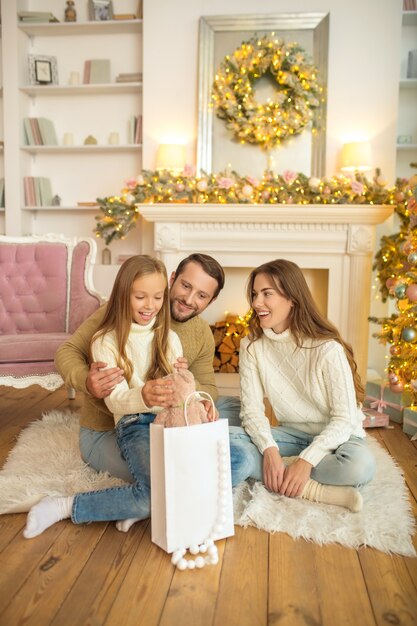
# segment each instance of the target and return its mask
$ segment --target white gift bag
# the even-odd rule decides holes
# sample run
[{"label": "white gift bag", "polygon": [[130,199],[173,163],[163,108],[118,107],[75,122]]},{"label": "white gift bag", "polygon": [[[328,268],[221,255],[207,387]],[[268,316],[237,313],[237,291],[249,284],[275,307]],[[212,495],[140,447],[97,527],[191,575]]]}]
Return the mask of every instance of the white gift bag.
[{"label": "white gift bag", "polygon": [[168,553],[201,545],[207,540],[213,541],[234,535],[233,509],[228,420],[220,420],[213,422],[189,426],[165,428],[161,425],[150,424],[151,500],[151,517],[152,541]]}]

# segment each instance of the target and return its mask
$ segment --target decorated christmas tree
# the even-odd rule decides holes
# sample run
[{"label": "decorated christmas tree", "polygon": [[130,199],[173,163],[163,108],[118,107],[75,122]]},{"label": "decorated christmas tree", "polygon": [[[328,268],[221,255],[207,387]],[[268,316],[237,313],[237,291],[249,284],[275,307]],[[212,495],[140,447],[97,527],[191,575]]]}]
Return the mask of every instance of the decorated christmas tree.
[{"label": "decorated christmas tree", "polygon": [[400,208],[401,228],[399,232],[382,239],[382,246],[376,256],[374,268],[378,269],[378,278],[380,282],[380,290],[384,301],[389,297],[394,299],[397,311],[388,318],[370,318],[371,321],[381,324],[382,330],[374,335],[384,344],[390,343],[390,358],[388,366],[388,380],[391,391],[401,393],[405,390],[410,391],[413,405],[417,404],[417,176],[413,176],[400,193],[404,198],[398,198]]}]

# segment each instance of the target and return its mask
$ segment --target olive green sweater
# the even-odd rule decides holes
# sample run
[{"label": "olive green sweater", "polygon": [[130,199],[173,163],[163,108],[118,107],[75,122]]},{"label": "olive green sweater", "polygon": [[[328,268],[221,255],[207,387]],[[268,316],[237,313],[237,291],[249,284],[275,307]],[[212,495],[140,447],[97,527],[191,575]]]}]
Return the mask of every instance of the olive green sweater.
[{"label": "olive green sweater", "polygon": [[[106,406],[104,400],[95,398],[88,393],[86,386],[86,381],[89,370],[88,356],[91,340],[103,317],[105,304],[100,309],[90,316],[62,346],[57,351],[55,357],[55,364],[67,387],[72,387],[76,390],[83,392],[83,403],[81,415],[81,426],[99,431],[112,430],[114,426],[114,418]],[[214,339],[208,323],[198,316],[186,322],[180,323],[172,321],[171,328],[180,338],[183,348],[184,355],[187,359],[189,368],[195,378],[197,390],[207,391],[216,401],[218,394],[215,382],[213,366],[214,348]]]}]

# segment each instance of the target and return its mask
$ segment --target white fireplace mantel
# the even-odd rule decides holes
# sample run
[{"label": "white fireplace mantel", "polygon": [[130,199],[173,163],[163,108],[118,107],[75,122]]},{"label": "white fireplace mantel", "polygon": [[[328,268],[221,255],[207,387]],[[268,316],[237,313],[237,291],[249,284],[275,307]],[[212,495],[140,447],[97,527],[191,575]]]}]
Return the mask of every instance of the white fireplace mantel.
[{"label": "white fireplace mantel", "polygon": [[195,205],[171,204],[140,205],[139,210],[142,217],[142,252],[154,253],[166,264],[168,272],[174,270],[182,258],[193,252],[201,252],[212,255],[226,268],[251,268],[275,258],[287,258],[305,269],[327,269],[328,275],[327,312],[329,318],[353,346],[361,377],[366,378],[368,342],[368,319],[370,303],[371,271],[375,240],[375,227],[391,216],[393,209],[388,206],[364,205]]}]

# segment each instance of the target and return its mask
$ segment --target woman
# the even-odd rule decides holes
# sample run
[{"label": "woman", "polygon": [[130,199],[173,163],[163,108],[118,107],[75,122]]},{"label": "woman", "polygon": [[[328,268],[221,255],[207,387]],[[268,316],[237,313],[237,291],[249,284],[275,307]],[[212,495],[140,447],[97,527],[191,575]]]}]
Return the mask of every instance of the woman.
[{"label": "woman", "polygon": [[[252,309],[248,336],[241,343],[240,353],[241,417],[243,428],[231,427],[231,452],[233,481],[234,485],[250,477],[263,481],[268,490],[290,497],[301,497],[314,501],[344,506],[355,512],[362,508],[362,496],[356,488],[371,481],[375,470],[375,461],[368,448],[362,424],[364,417],[361,408],[364,392],[350,346],[344,342],[336,328],[320,314],[301,271],[295,263],[280,259],[265,264],[253,270],[248,281],[247,296]],[[266,395],[281,426],[272,428],[265,414],[264,401]]]}]

